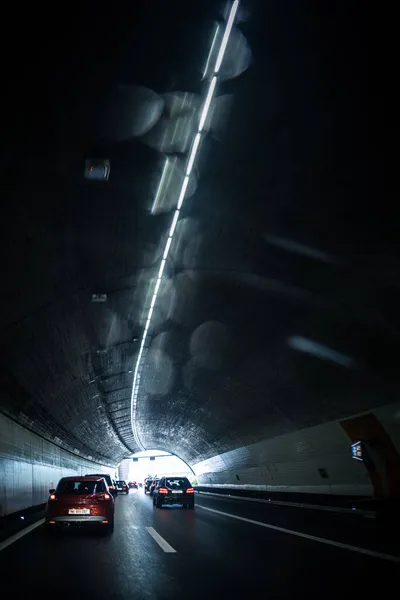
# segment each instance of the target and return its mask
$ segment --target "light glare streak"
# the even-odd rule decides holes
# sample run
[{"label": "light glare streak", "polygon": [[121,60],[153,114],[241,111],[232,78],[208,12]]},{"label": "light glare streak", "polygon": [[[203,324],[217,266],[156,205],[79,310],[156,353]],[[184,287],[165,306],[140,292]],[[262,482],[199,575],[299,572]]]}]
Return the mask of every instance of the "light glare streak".
[{"label": "light glare streak", "polygon": [[288,341],[289,346],[298,351],[315,356],[316,357],[323,360],[327,360],[338,364],[344,367],[350,368],[355,366],[355,361],[350,357],[334,350],[324,345],[300,336],[291,336]]},{"label": "light glare streak", "polygon": [[206,63],[203,75],[203,79],[205,78],[207,74],[210,61],[214,47],[214,46],[216,42],[220,26],[218,23],[213,37],[213,38],[211,46]]},{"label": "light glare streak", "polygon": [[155,197],[153,203],[151,211],[152,214],[154,214],[156,207],[157,207],[162,188],[163,188],[167,172],[169,162],[167,157],[162,172],[162,173]]}]

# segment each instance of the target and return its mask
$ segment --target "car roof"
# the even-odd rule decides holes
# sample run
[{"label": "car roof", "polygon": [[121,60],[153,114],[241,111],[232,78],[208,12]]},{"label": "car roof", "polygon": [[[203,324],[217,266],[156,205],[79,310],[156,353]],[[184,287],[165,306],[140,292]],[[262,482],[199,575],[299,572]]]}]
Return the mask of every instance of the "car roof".
[{"label": "car roof", "polygon": [[85,475],[85,477],[110,477],[112,479],[111,475],[107,474],[87,474],[89,475]]},{"label": "car roof", "polygon": [[60,480],[67,481],[99,481],[104,476],[93,475],[89,475],[91,476],[72,476],[64,477]]}]

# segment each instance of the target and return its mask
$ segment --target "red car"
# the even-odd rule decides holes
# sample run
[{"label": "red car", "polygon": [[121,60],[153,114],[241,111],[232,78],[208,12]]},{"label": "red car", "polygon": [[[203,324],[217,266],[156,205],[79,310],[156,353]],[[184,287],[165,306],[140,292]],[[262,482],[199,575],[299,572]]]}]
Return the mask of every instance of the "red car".
[{"label": "red car", "polygon": [[138,485],[136,481],[130,481],[128,485],[129,485],[129,488],[134,489],[138,489]]},{"label": "red car", "polygon": [[63,477],[59,482],[56,489],[49,489],[50,495],[47,504],[45,522],[49,530],[58,530],[72,526],[96,525],[102,528],[104,533],[111,534],[114,529],[114,499],[108,488],[106,481],[101,477],[89,476]]}]

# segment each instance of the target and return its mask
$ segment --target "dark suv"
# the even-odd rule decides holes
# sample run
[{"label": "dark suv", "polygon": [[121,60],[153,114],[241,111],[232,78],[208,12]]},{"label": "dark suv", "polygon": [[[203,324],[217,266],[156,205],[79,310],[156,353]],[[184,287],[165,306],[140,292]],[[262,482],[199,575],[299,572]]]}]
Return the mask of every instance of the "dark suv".
[{"label": "dark suv", "polygon": [[105,479],[108,486],[110,493],[113,495],[114,499],[117,495],[117,493],[118,493],[114,484],[114,482],[109,474],[86,474],[85,477],[102,477]]},{"label": "dark suv", "polygon": [[159,481],[153,492],[153,505],[159,508],[166,504],[182,504],[183,508],[194,509],[194,489],[186,477],[162,477]]}]

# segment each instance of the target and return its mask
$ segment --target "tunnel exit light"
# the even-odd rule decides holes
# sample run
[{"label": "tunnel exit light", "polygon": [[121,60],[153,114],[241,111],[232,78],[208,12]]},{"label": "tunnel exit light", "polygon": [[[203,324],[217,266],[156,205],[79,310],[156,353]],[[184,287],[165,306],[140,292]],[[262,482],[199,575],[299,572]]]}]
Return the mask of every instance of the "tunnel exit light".
[{"label": "tunnel exit light", "polygon": [[[134,371],[131,400],[131,423],[133,435],[136,443],[141,449],[146,449],[139,437],[136,424],[137,404],[140,382],[141,372],[143,368],[142,362],[147,351],[146,345],[146,339],[148,335],[152,316],[165,266],[180,213],[189,181],[201,143],[207,118],[218,81],[218,77],[240,2],[235,0],[232,5],[227,18],[224,32],[217,55],[212,77],[207,91],[200,115],[197,131],[194,135],[186,165],[185,174],[181,188],[178,196],[175,210],[159,269],[144,329]],[[168,166],[167,158],[153,206],[157,204],[159,192],[162,186]],[[207,65],[209,64],[216,41],[216,32],[213,39],[207,61]]]}]

